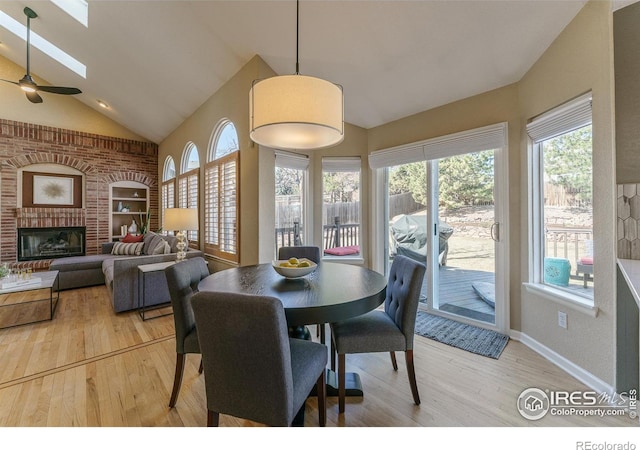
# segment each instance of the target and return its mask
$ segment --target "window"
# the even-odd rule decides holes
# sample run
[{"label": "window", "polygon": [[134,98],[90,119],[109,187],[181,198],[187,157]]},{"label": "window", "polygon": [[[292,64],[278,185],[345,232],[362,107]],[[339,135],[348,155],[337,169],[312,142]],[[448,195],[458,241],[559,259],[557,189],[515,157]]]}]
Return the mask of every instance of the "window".
[{"label": "window", "polygon": [[[194,143],[188,143],[183,153],[181,168],[181,173],[178,177],[178,207],[183,208],[191,208],[198,209],[199,165],[200,167],[198,150]],[[199,248],[198,241],[198,230],[191,230],[187,232],[187,237],[189,241],[189,246],[195,248]]]},{"label": "window", "polygon": [[[175,165],[173,158],[169,156],[165,160],[163,172],[163,179],[161,187],[161,223],[164,223],[164,211],[168,208],[175,208],[175,178],[176,174]],[[163,234],[173,234],[173,231],[169,232],[164,229]]]},{"label": "window", "polygon": [[361,220],[360,211],[361,162],[359,157],[354,158],[322,158],[323,180],[323,251],[325,257],[334,258],[361,258],[360,225]]},{"label": "window", "polygon": [[276,158],[275,167],[275,245],[276,255],[281,246],[297,246],[305,244],[305,225],[307,181],[309,158],[305,155],[301,155],[277,150],[275,154]]},{"label": "window", "polygon": [[239,262],[239,151],[238,138],[235,127],[229,120],[222,120],[215,129],[211,145],[208,154],[208,161],[205,167],[205,253],[232,262]]},{"label": "window", "polygon": [[589,93],[540,116],[527,125],[527,131],[532,141],[531,166],[532,190],[531,194],[533,234],[530,260],[532,269],[532,281],[565,296],[576,295],[593,303],[594,269],[593,244],[594,240],[593,227],[591,93]]}]

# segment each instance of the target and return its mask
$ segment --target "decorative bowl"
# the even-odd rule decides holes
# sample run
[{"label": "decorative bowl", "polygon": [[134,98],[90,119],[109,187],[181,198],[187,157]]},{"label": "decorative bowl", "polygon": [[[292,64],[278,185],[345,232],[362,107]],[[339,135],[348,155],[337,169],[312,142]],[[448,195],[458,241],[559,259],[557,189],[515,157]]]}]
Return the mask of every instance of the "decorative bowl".
[{"label": "decorative bowl", "polygon": [[275,271],[279,274],[286,278],[299,278],[307,275],[311,273],[317,269],[317,264],[305,258],[299,258],[299,263],[305,262],[310,265],[306,267],[288,266],[283,266],[283,264],[288,264],[288,260],[276,260],[272,261],[272,265]]}]

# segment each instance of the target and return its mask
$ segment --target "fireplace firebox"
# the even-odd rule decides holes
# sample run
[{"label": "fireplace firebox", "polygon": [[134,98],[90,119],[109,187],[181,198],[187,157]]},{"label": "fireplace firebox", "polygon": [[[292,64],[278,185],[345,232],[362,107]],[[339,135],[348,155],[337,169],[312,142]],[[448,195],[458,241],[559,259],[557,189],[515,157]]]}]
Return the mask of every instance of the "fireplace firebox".
[{"label": "fireplace firebox", "polygon": [[17,245],[18,261],[28,261],[85,255],[85,227],[57,227],[53,228],[18,228],[18,241]]}]

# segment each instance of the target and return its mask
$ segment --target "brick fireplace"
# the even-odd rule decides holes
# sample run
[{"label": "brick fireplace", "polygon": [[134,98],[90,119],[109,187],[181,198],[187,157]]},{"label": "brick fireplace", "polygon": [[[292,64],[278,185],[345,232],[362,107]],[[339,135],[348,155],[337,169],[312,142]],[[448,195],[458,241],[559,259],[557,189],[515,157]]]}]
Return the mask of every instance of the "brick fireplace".
[{"label": "brick fireplace", "polygon": [[[17,247],[19,228],[85,227],[85,251],[88,255],[100,253],[102,242],[109,240],[109,185],[117,181],[136,181],[149,186],[150,206],[152,211],[151,228],[158,228],[158,186],[157,144],[117,138],[0,119],[0,193],[2,200],[0,207],[0,262],[6,262],[18,267],[32,267],[36,269],[47,269],[51,259],[18,262]],[[81,208],[67,207],[24,207],[19,202],[19,171],[42,166],[62,167],[82,174],[83,200]]]}]

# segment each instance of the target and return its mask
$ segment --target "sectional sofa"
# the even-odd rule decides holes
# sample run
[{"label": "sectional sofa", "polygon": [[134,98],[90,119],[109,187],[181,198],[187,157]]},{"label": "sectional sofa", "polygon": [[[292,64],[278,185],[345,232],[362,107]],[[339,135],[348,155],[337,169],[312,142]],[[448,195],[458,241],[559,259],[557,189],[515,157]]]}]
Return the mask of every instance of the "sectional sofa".
[{"label": "sectional sofa", "polygon": [[[177,251],[177,238],[173,236],[163,236],[149,231],[138,245],[124,246],[113,242],[102,244],[102,253],[98,255],[91,255],[56,259],[51,264],[48,270],[59,270],[59,286],[61,290],[105,284],[109,293],[114,311],[121,312],[138,308],[141,303],[139,297],[139,292],[143,291],[145,296],[144,306],[152,306],[170,301],[169,293],[164,271],[153,272],[146,274],[144,278],[145,284],[144,289],[140,289],[138,266],[143,265],[175,260]],[[203,256],[202,251],[189,248],[187,252],[187,257]],[[127,252],[136,251],[133,255],[121,254]]]}]

